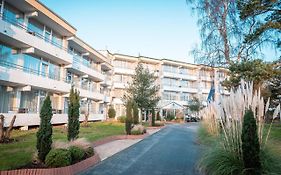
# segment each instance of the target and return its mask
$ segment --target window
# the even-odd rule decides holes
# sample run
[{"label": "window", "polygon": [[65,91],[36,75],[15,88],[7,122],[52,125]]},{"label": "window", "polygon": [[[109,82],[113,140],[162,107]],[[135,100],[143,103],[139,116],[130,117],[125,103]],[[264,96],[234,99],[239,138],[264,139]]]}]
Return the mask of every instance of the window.
[{"label": "window", "polygon": [[170,65],[163,65],[163,71],[166,72],[177,73],[178,72],[178,68],[174,66]]},{"label": "window", "polygon": [[181,99],[180,97],[181,101],[189,101],[189,94],[187,93],[181,93]]},{"label": "window", "polygon": [[183,87],[188,87],[188,81],[186,80],[181,80],[180,82],[180,86]]},{"label": "window", "polygon": [[163,81],[163,85],[170,86],[178,87],[176,86],[178,86],[177,79],[169,78],[163,78],[162,83]]},{"label": "window", "polygon": [[165,91],[167,92],[163,92],[163,99],[166,100],[177,100],[178,96],[178,93],[174,92],[169,92]]}]

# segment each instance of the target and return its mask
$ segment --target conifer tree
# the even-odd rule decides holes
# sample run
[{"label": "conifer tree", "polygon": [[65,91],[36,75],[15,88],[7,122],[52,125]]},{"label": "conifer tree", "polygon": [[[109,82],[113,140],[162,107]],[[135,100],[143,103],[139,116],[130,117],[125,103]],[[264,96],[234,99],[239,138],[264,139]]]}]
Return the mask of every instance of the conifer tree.
[{"label": "conifer tree", "polygon": [[52,141],[52,123],[51,125],[52,112],[51,101],[49,95],[48,95],[45,100],[44,99],[43,105],[40,111],[40,124],[39,129],[36,135],[37,135],[37,142],[36,147],[38,152],[38,156],[41,161],[44,162],[45,160],[45,158],[51,149]]},{"label": "conifer tree", "polygon": [[79,93],[76,89],[75,92],[72,86],[69,97],[68,119],[68,140],[70,141],[75,139],[78,138],[79,130],[80,126],[79,117],[80,112],[79,111],[80,106],[79,97]]},{"label": "conifer tree", "polygon": [[247,175],[260,175],[261,173],[260,151],[260,146],[258,137],[257,132],[256,120],[255,119],[252,110],[247,110],[244,116],[241,139],[242,141],[242,149],[243,159],[244,165],[246,172]]}]

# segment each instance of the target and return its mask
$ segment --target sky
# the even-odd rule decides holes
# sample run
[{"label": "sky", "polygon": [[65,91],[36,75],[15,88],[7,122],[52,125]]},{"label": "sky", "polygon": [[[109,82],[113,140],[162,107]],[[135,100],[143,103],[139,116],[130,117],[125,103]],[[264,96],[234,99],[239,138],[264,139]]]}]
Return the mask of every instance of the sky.
[{"label": "sky", "polygon": [[[160,59],[164,58],[192,63],[194,62],[193,57],[190,52],[196,45],[200,45],[200,38],[199,29],[196,23],[197,19],[197,15],[192,15],[191,10],[186,4],[186,0],[39,0],[67,21],[77,29],[77,36],[89,44],[97,50],[102,50],[107,49],[113,53],[119,53],[136,56],[141,55]],[[270,52],[269,55],[274,57],[274,52]]]}]

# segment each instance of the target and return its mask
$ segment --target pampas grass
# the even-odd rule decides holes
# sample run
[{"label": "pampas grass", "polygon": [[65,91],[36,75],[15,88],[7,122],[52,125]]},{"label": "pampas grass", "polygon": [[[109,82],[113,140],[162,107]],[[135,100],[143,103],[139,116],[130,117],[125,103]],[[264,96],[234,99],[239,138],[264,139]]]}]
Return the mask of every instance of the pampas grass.
[{"label": "pampas grass", "polygon": [[[241,138],[243,117],[247,109],[251,109],[253,111],[256,121],[258,134],[261,150],[265,149],[269,136],[272,123],[270,125],[269,129],[265,131],[264,129],[265,121],[265,117],[267,112],[269,108],[270,99],[269,98],[265,104],[260,90],[253,90],[253,83],[247,82],[242,80],[240,86],[236,89],[230,89],[230,96],[221,96],[219,100],[211,102],[208,106],[199,112],[199,114],[202,118],[202,125],[209,134],[216,137],[220,148],[225,151],[219,151],[231,156],[233,155],[237,157],[232,160],[242,160],[242,143]],[[218,163],[218,161],[226,163],[228,163],[223,160],[227,161],[224,156],[216,153],[212,153],[205,157],[206,161],[202,161],[208,164],[213,160]],[[277,117],[280,111],[280,103],[274,112],[272,121]],[[206,165],[202,164],[204,168]]]}]

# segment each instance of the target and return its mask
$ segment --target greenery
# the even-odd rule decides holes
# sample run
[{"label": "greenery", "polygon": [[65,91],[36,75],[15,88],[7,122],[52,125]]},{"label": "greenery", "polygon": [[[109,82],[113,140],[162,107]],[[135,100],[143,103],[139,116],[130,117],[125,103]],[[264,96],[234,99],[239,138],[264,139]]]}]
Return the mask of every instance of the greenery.
[{"label": "greenery", "polygon": [[254,87],[254,89],[258,89],[264,83],[269,80],[275,75],[277,74],[276,70],[273,69],[273,65],[270,63],[263,62],[263,61],[259,59],[255,59],[257,60],[245,61],[246,62],[232,63],[229,67],[229,79],[224,81],[223,85],[229,89],[233,87],[237,87],[239,86],[242,79],[246,81],[253,81]]},{"label": "greenery", "polygon": [[112,107],[114,106],[110,106],[110,108],[108,110],[108,117],[111,118],[115,118],[116,114],[116,112],[114,108]]},{"label": "greenery", "polygon": [[72,86],[69,97],[68,112],[68,135],[67,133],[68,139],[69,141],[73,140],[77,138],[78,138],[79,130],[80,126],[79,117],[80,100],[79,95],[79,93],[76,89],[75,92]]},{"label": "greenery", "polygon": [[256,121],[252,110],[247,110],[244,116],[241,139],[242,141],[242,150],[243,160],[244,166],[246,170],[246,174],[253,175],[257,175],[261,174],[260,150],[259,137],[258,139],[257,130]]},{"label": "greenery", "polygon": [[173,113],[174,112],[169,112],[168,110],[166,120],[169,121],[171,121],[175,119],[175,117]]},{"label": "greenery", "polygon": [[71,154],[71,157],[72,163],[78,162],[84,158],[85,156],[85,151],[81,148],[75,146],[71,146],[70,148],[69,146],[69,150]]},{"label": "greenery", "polygon": [[198,98],[194,97],[196,98],[193,98],[190,102],[189,100],[188,107],[191,112],[197,112],[195,113],[199,112],[200,108],[201,108],[201,104]]},{"label": "greenery", "polygon": [[141,63],[139,63],[135,69],[135,73],[132,78],[132,82],[130,83],[125,95],[124,98],[125,101],[129,101],[134,100],[137,104],[137,105],[141,110],[142,114],[145,110],[153,109],[152,108],[156,107],[157,104],[160,99],[159,95],[158,97],[159,85],[155,84],[157,77],[153,74],[155,73],[150,73],[148,69],[145,69]]},{"label": "greenery", "polygon": [[128,100],[126,103],[126,117],[125,124],[126,134],[130,135],[131,133],[132,126],[133,116],[133,102],[132,100]]},{"label": "greenery", "polygon": [[45,161],[47,166],[53,168],[66,166],[70,165],[72,161],[71,156],[71,152],[69,150],[65,149],[54,149],[50,151],[46,157],[46,159]]},{"label": "greenery", "polygon": [[139,130],[132,130],[131,133],[131,135],[142,135],[143,133]]},{"label": "greenery", "polygon": [[258,24],[254,26],[250,33],[246,35],[245,40],[246,43],[251,43],[256,41],[258,41],[256,40],[269,42],[273,44],[277,47],[281,48],[281,39],[280,41],[281,36],[280,33],[281,27],[280,23],[281,13],[280,6],[281,8],[280,1],[275,0],[273,1],[263,0],[240,0],[238,1],[238,5],[240,12],[240,18],[245,21],[247,20],[250,21],[254,21]]},{"label": "greenery", "polygon": [[138,107],[137,103],[133,100],[132,106],[133,110],[133,124],[135,124],[135,125],[139,123],[139,114]]},{"label": "greenery", "polygon": [[116,119],[120,122],[123,123],[125,123],[126,119],[126,116],[120,116]]},{"label": "greenery", "polygon": [[52,123],[51,125],[52,112],[51,101],[49,95],[48,95],[44,101],[42,107],[40,111],[40,124],[39,129],[36,135],[37,137],[37,141],[36,146],[38,153],[38,157],[43,163],[45,159],[45,158],[51,149],[52,141]]},{"label": "greenery", "polygon": [[[28,164],[30,164],[36,151],[36,133],[39,129],[32,129],[27,131],[23,131],[15,129],[11,134],[12,137],[18,141],[7,144],[0,144],[0,170],[6,170],[19,168]],[[126,134],[124,133],[125,127],[124,129],[124,124],[116,122],[89,122],[89,127],[81,127],[80,132],[80,137],[86,138],[88,140],[92,142],[109,136]],[[67,130],[63,127],[53,127],[53,141],[60,141],[67,142]],[[93,153],[93,149],[89,150],[89,154]]]},{"label": "greenery", "polygon": [[86,157],[90,157],[94,155],[94,149],[91,147],[89,147],[85,149],[85,153]]},{"label": "greenery", "polygon": [[152,126],[155,126],[155,121],[156,117],[155,114],[155,110],[156,109],[152,108],[152,112],[151,113],[152,117],[151,122],[152,120]]},{"label": "greenery", "polygon": [[[199,141],[204,148],[203,154],[199,162],[199,166],[202,171],[208,174],[225,175],[245,175],[245,170],[243,160],[238,158],[236,154],[231,151],[224,149],[220,143],[223,142],[221,136],[210,135],[206,128],[201,124],[198,131],[198,137]],[[281,140],[280,136],[281,134],[281,124],[277,123],[272,126],[269,143],[267,144],[268,146],[262,149],[260,156],[263,172],[263,174],[269,174],[276,175],[281,172],[281,146],[280,148]],[[265,125],[266,129],[268,129],[270,125]]]}]

